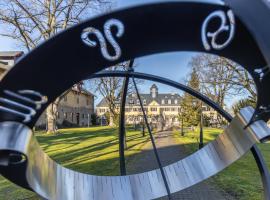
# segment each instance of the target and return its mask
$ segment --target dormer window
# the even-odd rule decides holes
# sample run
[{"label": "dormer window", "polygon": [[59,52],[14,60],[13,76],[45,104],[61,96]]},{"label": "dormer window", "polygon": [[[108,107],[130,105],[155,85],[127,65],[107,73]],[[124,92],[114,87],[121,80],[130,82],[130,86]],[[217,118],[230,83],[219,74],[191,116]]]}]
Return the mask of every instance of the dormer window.
[{"label": "dormer window", "polygon": [[171,99],[169,99],[168,102],[168,104],[171,104]]},{"label": "dormer window", "polygon": [[150,89],[150,93],[152,98],[156,98],[158,94],[158,89],[156,85],[154,84],[153,84]]},{"label": "dormer window", "polygon": [[146,100],[144,98],[143,103],[145,106],[146,104]]},{"label": "dormer window", "polygon": [[165,104],[165,100],[163,98],[161,104]]},{"label": "dormer window", "polygon": [[176,104],[178,104],[178,102],[176,98],[174,102]]}]

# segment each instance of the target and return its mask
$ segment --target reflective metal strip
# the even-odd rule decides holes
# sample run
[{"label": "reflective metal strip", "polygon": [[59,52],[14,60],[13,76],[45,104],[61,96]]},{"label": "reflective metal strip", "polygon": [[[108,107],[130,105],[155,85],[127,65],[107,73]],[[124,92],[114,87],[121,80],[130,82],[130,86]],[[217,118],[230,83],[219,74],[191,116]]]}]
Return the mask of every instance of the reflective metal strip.
[{"label": "reflective metal strip", "polygon": [[[4,122],[0,124],[0,150],[11,150],[20,152],[26,155],[28,159],[28,164],[25,176],[29,184],[34,191],[43,197],[52,200],[66,200],[70,199],[81,200],[89,199],[98,200],[136,200],[153,199],[158,198],[167,194],[161,174],[158,169],[143,173],[126,176],[94,176],[76,172],[65,168],[57,164],[44,153],[29,128],[16,122]],[[189,156],[173,164],[164,167],[164,171],[171,191],[176,192],[182,190],[202,181],[216,174],[237,160],[247,152],[257,141],[270,136],[269,128],[261,121],[256,122],[246,129],[244,129],[254,111],[250,108],[246,108],[235,117],[229,126],[225,129],[224,133],[219,135],[216,140],[210,143],[203,148]]]}]

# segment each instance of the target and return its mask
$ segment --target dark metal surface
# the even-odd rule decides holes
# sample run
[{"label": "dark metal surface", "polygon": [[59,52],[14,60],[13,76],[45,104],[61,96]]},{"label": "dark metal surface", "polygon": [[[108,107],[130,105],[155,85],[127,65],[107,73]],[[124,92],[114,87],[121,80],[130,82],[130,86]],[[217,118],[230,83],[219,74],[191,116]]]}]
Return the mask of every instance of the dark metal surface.
[{"label": "dark metal surface", "polygon": [[[226,57],[238,63],[250,72],[256,82],[259,83],[259,78],[252,72],[256,69],[260,69],[267,64],[263,56],[254,39],[242,22],[236,15],[235,20],[236,30],[231,43],[224,48],[220,50],[211,49],[207,51],[203,46],[201,37],[202,31],[202,24],[207,17],[217,10],[227,12],[229,7],[207,3],[181,2],[168,2],[134,7],[109,13],[84,22],[69,29],[54,37],[25,56],[12,68],[2,81],[0,85],[0,92],[3,96],[3,90],[8,89],[12,91],[18,91],[26,88],[38,91],[48,97],[48,104],[42,106],[33,120],[27,124],[32,128],[39,116],[47,106],[51,102],[59,95],[76,83],[84,79],[89,75],[97,72],[105,68],[105,66],[110,66],[126,60],[156,53],[178,51],[198,51],[211,53]],[[86,28],[93,27],[101,32],[106,24],[111,23],[111,19],[116,19],[124,24],[124,33],[117,39],[117,43],[120,45],[122,54],[117,60],[113,61],[106,59],[101,52],[99,46],[91,47],[82,42],[81,35]],[[264,99],[267,95],[258,89],[258,97]],[[1,113],[6,119],[20,121],[12,116],[7,117],[6,113]],[[258,87],[263,88],[267,88],[267,82],[263,81]],[[42,76],[32,76],[29,79],[29,74],[42,74]],[[114,48],[108,45],[109,50],[114,52]],[[269,75],[263,79],[270,79]],[[95,35],[90,37],[95,39]],[[115,33],[114,29],[111,30]]]},{"label": "dark metal surface", "polygon": [[[124,78],[122,91],[121,100],[120,112],[119,129],[119,156],[120,170],[120,174],[122,175],[126,175],[125,155],[124,150],[125,152],[125,141],[126,137],[125,124],[125,110],[126,100],[128,89],[129,82],[129,78],[128,76]],[[135,60],[131,60],[129,63],[129,67],[128,70],[132,69],[132,68],[134,61]]]}]

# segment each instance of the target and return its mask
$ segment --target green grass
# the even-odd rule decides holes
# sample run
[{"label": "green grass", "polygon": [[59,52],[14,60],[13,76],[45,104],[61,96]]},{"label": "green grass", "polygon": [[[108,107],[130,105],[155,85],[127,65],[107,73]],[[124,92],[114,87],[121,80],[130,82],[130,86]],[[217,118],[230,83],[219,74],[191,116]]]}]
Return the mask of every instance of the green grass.
[{"label": "green grass", "polygon": [[[116,129],[107,127],[94,127],[90,128],[68,129],[61,129],[57,135],[46,135],[39,132],[37,138],[43,148],[52,158],[66,167],[82,172],[86,173],[102,175],[119,175],[118,150],[118,133]],[[245,156],[217,175],[211,180],[221,188],[241,200],[257,200],[262,199],[263,191],[259,172],[253,157],[251,153],[247,153]],[[16,186],[3,178],[0,178],[0,200],[19,200],[26,199],[35,200],[39,199],[35,194]],[[140,132],[128,128],[127,135],[127,144],[129,148],[126,152],[127,162],[132,161],[133,156],[141,152],[141,148],[150,139],[147,137],[142,137]],[[174,133],[180,143],[185,144],[186,149],[190,154],[198,149],[199,134],[198,130],[194,132],[187,132],[185,136],[181,137],[179,131]],[[206,143],[213,140],[223,130],[208,128],[204,130],[204,142]],[[258,145],[262,152],[269,167],[270,165],[270,143]]]},{"label": "green grass", "polygon": [[[66,167],[80,172],[98,175],[119,175],[118,139],[118,133],[117,129],[106,127],[92,127],[90,128],[62,129],[57,135],[48,135],[40,133],[37,133],[37,138],[43,149],[51,158]],[[35,200],[39,198],[35,194],[16,186],[3,178],[0,178],[0,199],[10,200],[29,199]],[[140,153],[142,147],[150,139],[147,136],[143,137],[140,131],[135,131],[128,127],[127,132],[127,144],[128,148],[125,152],[127,163],[131,160],[135,154]]]},{"label": "green grass", "polygon": [[[243,200],[259,200],[263,199],[263,190],[259,172],[256,164],[251,152],[249,152],[243,157],[239,160],[211,179],[216,184],[230,194],[238,199]],[[199,132],[198,130],[194,132],[187,132],[184,137],[179,136],[179,132],[175,135],[179,140],[183,145],[184,143],[188,152],[191,153],[198,149]],[[204,142],[206,143],[212,141],[216,136],[223,131],[219,129],[210,128],[206,128],[204,131]],[[264,157],[269,169],[270,163],[270,143],[263,144],[258,144],[259,148],[264,156]]]}]

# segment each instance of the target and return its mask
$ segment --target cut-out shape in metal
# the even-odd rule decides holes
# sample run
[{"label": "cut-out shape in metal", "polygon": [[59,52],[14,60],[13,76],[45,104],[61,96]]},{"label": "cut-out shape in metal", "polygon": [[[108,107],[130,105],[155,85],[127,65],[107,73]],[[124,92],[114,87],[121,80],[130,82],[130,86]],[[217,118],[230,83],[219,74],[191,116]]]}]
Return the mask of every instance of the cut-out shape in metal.
[{"label": "cut-out shape in metal", "polygon": [[263,67],[258,69],[255,69],[254,72],[258,74],[260,80],[261,82],[263,78],[268,74],[269,74],[270,70],[270,67],[268,66]]},{"label": "cut-out shape in metal", "polygon": [[[229,21],[227,25],[227,18],[225,12],[221,10],[217,10],[219,11],[215,11],[209,15],[208,16],[204,21],[202,26],[201,35],[203,45],[205,49],[209,51],[212,48],[216,50],[221,50],[225,48],[232,40],[235,32],[235,19],[232,10],[227,10],[227,14]],[[220,27],[214,32],[210,32],[208,31],[208,27],[209,23],[215,18],[219,18],[221,21]],[[221,44],[217,44],[217,39],[221,33],[226,32],[228,32],[229,30],[229,35],[227,39]],[[208,38],[210,38],[210,43],[208,42]]]},{"label": "cut-out shape in metal", "polygon": [[[0,107],[0,111],[6,112],[23,118],[23,123],[26,123],[30,121],[35,114],[36,116],[36,110],[40,109],[42,104],[44,104],[47,102],[47,98],[38,92],[31,90],[20,90],[16,93],[9,90],[4,90],[4,95],[5,93],[6,97],[0,97],[0,101],[1,105]],[[35,99],[34,101],[31,97],[32,97],[36,98]]]},{"label": "cut-out shape in metal", "polygon": [[[116,37],[120,38],[124,33],[124,27],[123,23],[119,20],[115,19],[111,19],[107,21],[106,21],[104,25],[104,32],[105,38],[103,35],[99,30],[93,27],[91,27],[84,29],[81,35],[82,41],[87,45],[91,47],[95,47],[97,46],[97,42],[90,39],[90,35],[95,35],[99,41],[100,47],[101,52],[104,58],[110,61],[115,61],[119,59],[121,55],[121,48],[113,36],[111,30],[112,27],[116,27],[117,29]],[[107,47],[106,40],[111,44],[114,49],[115,53],[115,55],[110,55],[110,54]]]}]

